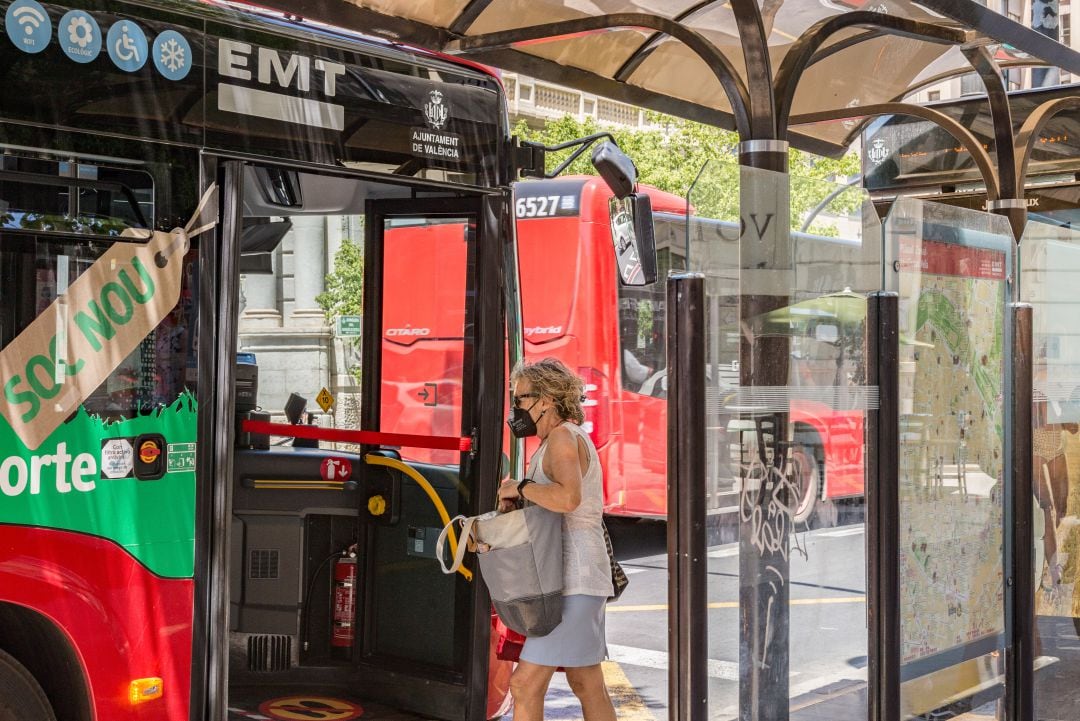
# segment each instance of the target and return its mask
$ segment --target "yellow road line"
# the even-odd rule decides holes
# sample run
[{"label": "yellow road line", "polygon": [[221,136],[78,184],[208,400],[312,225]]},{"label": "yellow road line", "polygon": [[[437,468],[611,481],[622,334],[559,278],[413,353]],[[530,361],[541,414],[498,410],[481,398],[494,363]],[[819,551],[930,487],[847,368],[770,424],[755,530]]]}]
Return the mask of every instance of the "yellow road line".
[{"label": "yellow road line", "polygon": [[602,666],[605,682],[614,705],[617,718],[623,721],[656,721],[643,699],[629,680],[618,663],[613,661],[603,661]]},{"label": "yellow road line", "polygon": [[[866,600],[864,596],[852,596],[850,597],[834,597],[807,599],[791,599],[789,603],[794,606],[809,605],[818,605],[862,603]],[[606,613],[620,612],[665,611],[669,608],[667,604],[654,604],[650,605],[609,605]],[[707,609],[727,609],[740,607],[738,600],[728,602],[716,602],[707,604]]]}]

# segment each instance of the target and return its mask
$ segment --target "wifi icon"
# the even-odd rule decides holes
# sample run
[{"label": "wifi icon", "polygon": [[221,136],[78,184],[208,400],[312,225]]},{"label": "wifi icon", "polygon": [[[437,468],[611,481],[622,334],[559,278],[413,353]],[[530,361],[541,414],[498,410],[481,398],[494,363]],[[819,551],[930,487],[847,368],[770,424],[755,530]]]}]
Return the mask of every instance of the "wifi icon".
[{"label": "wifi icon", "polygon": [[35,0],[17,0],[8,7],[5,17],[5,30],[12,43],[19,49],[27,53],[40,53],[46,48],[51,40],[52,32],[52,22],[45,8]]}]

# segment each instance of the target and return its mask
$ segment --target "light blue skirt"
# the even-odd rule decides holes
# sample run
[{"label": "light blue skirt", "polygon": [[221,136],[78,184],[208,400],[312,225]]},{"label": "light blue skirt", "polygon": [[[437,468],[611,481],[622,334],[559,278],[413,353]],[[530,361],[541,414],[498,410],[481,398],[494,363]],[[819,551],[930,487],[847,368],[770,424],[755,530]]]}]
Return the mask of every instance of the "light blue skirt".
[{"label": "light blue skirt", "polygon": [[560,667],[580,667],[597,665],[607,657],[605,622],[606,597],[590,595],[569,595],[563,597],[562,621],[550,634],[540,637],[528,637],[520,654],[520,660],[540,665]]}]

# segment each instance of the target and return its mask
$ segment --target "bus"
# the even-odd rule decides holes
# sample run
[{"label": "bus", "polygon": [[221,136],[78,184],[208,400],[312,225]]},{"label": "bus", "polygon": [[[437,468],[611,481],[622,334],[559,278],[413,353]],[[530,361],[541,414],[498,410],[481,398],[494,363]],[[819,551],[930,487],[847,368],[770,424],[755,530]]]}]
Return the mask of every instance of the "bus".
[{"label": "bus", "polygon": [[[445,577],[435,557],[435,539],[450,514],[475,515],[494,506],[502,462],[507,351],[520,326],[510,184],[521,174],[500,81],[490,70],[433,53],[227,2],[2,0],[5,35],[0,41],[0,638],[0,716],[15,721],[211,720],[265,718],[354,718],[382,713],[477,721],[498,716],[508,698],[509,663],[497,659],[490,598],[470,571]],[[306,424],[303,404],[290,401],[283,410],[292,423],[277,423],[260,405],[259,357],[237,353],[239,276],[265,267],[266,255],[289,236],[303,264],[307,239],[293,229],[338,217],[363,218],[365,254],[362,405],[357,427],[328,429]],[[461,351],[453,364],[393,381],[432,390],[455,421],[414,435],[397,420],[383,370],[397,347],[383,328],[395,327],[397,285],[417,299],[437,298],[436,314]],[[401,252],[392,228],[457,226],[456,237],[439,237],[407,277],[387,271]],[[440,450],[439,462],[410,461],[412,448]]]},{"label": "bus", "polygon": [[[599,178],[585,175],[517,183],[514,201],[521,275],[525,353],[526,358],[556,357],[578,372],[586,383],[585,424],[604,464],[605,514],[633,518],[665,518],[667,510],[666,286],[629,286],[621,284],[612,251],[608,208],[612,193]],[[794,337],[792,387],[806,386],[806,392],[792,402],[798,477],[793,482],[799,493],[793,519],[802,524],[837,501],[860,499],[864,492],[864,404],[822,397],[814,389],[842,387],[862,358],[865,301],[860,293],[820,298],[808,291],[789,309],[758,320],[757,334],[780,333]],[[733,224],[696,218],[688,225],[687,199],[643,185],[640,189],[650,196],[659,274],[703,266],[706,250],[727,259],[722,269],[711,263],[710,293],[716,306],[711,316],[720,347],[708,370],[710,407],[718,420],[710,422],[709,508],[735,510],[739,502],[739,454],[754,447],[741,428],[737,413],[724,410],[724,400],[738,397],[738,232]],[[398,352],[394,364],[410,377],[454,365],[446,358],[457,357],[448,331],[433,324],[434,307],[419,303],[405,284],[397,285],[394,322],[383,330],[384,338]],[[437,235],[461,235],[461,228],[400,228],[390,231],[417,250],[389,262],[392,277],[403,277],[438,244]],[[396,410],[415,429],[451,428],[457,421],[433,405],[422,389],[412,395],[400,394]],[[852,263],[852,241],[794,233],[804,256],[816,259],[820,281],[830,252],[846,267]],[[444,244],[442,265],[452,266],[453,246]],[[432,460],[445,452],[431,451],[423,459]],[[863,294],[873,286],[869,277]]]}]

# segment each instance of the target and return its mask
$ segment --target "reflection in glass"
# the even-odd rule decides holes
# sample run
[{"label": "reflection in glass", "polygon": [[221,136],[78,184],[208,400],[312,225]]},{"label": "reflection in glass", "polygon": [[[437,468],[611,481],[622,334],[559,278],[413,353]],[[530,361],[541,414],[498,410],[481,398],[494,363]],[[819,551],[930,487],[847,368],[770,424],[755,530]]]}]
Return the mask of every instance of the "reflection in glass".
[{"label": "reflection in glass", "polygon": [[[399,282],[385,285],[382,312],[380,430],[384,432],[454,437],[462,435],[462,390],[465,356],[468,344],[465,321],[470,238],[476,238],[472,219],[417,216],[402,220],[387,220],[383,235],[384,277],[399,279],[412,278],[413,283]],[[407,460],[457,465],[462,455],[457,451],[404,448],[399,452]],[[414,292],[421,286],[436,300],[432,304],[418,304]]]},{"label": "reflection in glass", "polygon": [[[196,344],[195,338],[198,290],[196,267],[197,249],[192,249],[184,259],[179,301],[127,357],[123,359],[96,389],[92,388],[82,404],[88,413],[111,421],[145,415],[172,404],[184,390],[195,390]],[[0,287],[4,292],[4,301],[0,310],[0,351],[11,343],[39,316],[60,300],[66,304],[69,287],[93,265],[116,241],[103,238],[67,238],[47,233],[12,232],[0,230]],[[25,382],[43,398],[56,398],[61,392],[55,369],[65,367],[61,360],[49,373],[42,364],[33,376],[27,375]],[[122,288],[111,299],[110,310],[130,308],[130,296]],[[61,341],[58,360],[69,356]],[[143,289],[140,280],[133,283],[133,287]]]},{"label": "reflection in glass", "polygon": [[689,267],[706,277],[706,492],[709,498],[710,718],[719,719],[765,717],[802,711],[844,721],[865,718],[866,643],[863,427],[877,394],[866,387],[865,331],[866,293],[881,288],[881,230],[867,195],[858,188],[714,162],[706,167],[690,192]]},{"label": "reflection in glass", "polygon": [[886,224],[886,284],[899,292],[900,349],[899,368],[899,515],[902,718],[934,712],[934,719],[948,719],[977,708],[992,714],[1004,691],[1003,489],[1005,466],[1004,429],[1010,335],[1005,321],[1010,292],[1013,240],[1005,217],[901,198],[893,206]]},{"label": "reflection in glass", "polygon": [[1036,616],[1035,661],[1035,712],[1037,718],[1064,718],[1074,714],[1080,700],[1075,678],[1080,665],[1080,644],[1077,640],[1080,605],[1076,582],[1080,579],[1080,484],[1075,480],[1080,468],[1080,438],[1077,433],[1080,416],[1080,337],[1077,330],[1080,305],[1076,291],[1080,278],[1080,231],[1029,221],[1020,245],[1020,297],[1033,307],[1033,465],[1035,566],[1033,590]]}]

